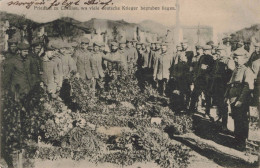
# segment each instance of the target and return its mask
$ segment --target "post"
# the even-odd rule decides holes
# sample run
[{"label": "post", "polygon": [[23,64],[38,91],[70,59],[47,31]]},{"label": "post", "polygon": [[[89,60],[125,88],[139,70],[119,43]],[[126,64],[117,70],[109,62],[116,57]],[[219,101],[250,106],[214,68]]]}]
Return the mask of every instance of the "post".
[{"label": "post", "polygon": [[175,32],[175,36],[174,34],[175,38],[175,44],[178,44],[179,43],[181,38],[180,35],[180,28],[181,30],[180,25],[180,7],[179,0],[176,0],[176,19]]}]

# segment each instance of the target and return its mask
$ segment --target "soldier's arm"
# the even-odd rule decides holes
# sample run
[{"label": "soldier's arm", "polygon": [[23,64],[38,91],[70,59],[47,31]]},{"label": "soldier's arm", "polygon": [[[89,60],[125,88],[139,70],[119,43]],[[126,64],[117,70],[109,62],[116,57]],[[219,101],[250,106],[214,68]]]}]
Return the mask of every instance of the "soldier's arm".
[{"label": "soldier's arm", "polygon": [[2,82],[3,80],[3,85],[4,89],[8,89],[10,87],[12,80],[12,76],[14,69],[14,64],[10,63],[6,63],[5,65],[4,63],[4,70],[2,80],[3,78]]},{"label": "soldier's arm", "polygon": [[158,68],[158,64],[159,60],[158,57],[155,61],[155,64],[153,74],[154,79],[155,78],[157,73]]},{"label": "soldier's arm", "polygon": [[254,76],[252,70],[249,68],[247,68],[244,74],[244,83],[245,83],[240,95],[240,98],[239,96],[238,101],[242,102],[242,103],[246,101],[248,101],[249,96],[251,92],[254,88]]}]

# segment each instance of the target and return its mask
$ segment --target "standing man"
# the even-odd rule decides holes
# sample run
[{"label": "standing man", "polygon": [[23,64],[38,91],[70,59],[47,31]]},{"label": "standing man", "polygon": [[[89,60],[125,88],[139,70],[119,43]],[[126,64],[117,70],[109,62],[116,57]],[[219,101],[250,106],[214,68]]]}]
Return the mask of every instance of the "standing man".
[{"label": "standing man", "polygon": [[189,50],[188,49],[188,42],[189,41],[185,40],[181,43],[182,46],[182,50],[185,54],[187,58],[189,66],[190,64],[191,66],[192,60],[192,59],[194,55],[193,51]]},{"label": "standing man", "polygon": [[13,38],[14,39],[9,39],[8,42],[8,52],[5,54],[4,55],[5,58],[4,59],[6,60],[13,57],[13,56],[17,56],[17,52],[18,48],[17,50],[17,44],[18,44],[17,40]]},{"label": "standing man", "polygon": [[251,67],[253,62],[259,59],[260,59],[260,43],[256,43],[255,45],[254,43],[255,50],[250,57],[247,64],[246,65],[250,67]]},{"label": "standing man", "polygon": [[212,72],[214,65],[214,60],[211,54],[211,51],[212,47],[208,45],[205,45],[203,48],[203,54],[200,58],[199,62],[198,63],[198,70],[194,84],[194,89],[192,93],[190,107],[189,109],[191,113],[196,111],[196,107],[195,107],[198,101],[198,99],[202,92],[203,92],[205,96],[206,106],[206,111],[205,113],[210,119],[211,97],[209,89],[211,85],[211,79]]},{"label": "standing man", "polygon": [[227,104],[224,101],[224,97],[227,86],[227,84],[231,78],[232,72],[235,68],[235,65],[234,60],[227,56],[226,49],[226,47],[221,45],[216,49],[217,55],[217,59],[214,66],[213,73],[213,78],[211,86],[211,90],[213,99],[213,101],[217,107],[219,112],[219,118],[218,120],[222,119],[222,129],[223,131],[227,131],[228,108]]},{"label": "standing man", "polygon": [[178,63],[173,65],[173,66],[171,74],[171,82],[169,82],[170,87],[171,98],[174,111],[179,112],[187,112],[185,111],[189,108],[188,107],[190,96],[190,87],[191,81],[189,68],[190,68],[187,62],[188,61],[186,56],[183,53],[179,58]]},{"label": "standing man", "polygon": [[127,60],[130,72],[135,66],[138,58],[138,54],[136,48],[133,47],[132,41],[131,39],[127,39],[126,42],[126,48],[125,48],[127,55]]},{"label": "standing man", "polygon": [[31,67],[30,65],[31,71],[31,75],[32,87],[33,87],[37,84],[39,84],[40,80],[40,75],[41,75],[43,70],[42,69],[42,59],[40,58],[42,53],[43,53],[43,44],[40,40],[36,40],[32,42],[32,51],[28,56],[31,62]]},{"label": "standing man", "polygon": [[14,96],[16,101],[18,101],[22,98],[30,91],[31,87],[31,83],[30,79],[31,79],[30,65],[30,61],[28,58],[29,46],[30,48],[29,44],[23,43],[19,43],[17,46],[20,55],[11,57],[10,58],[6,60],[4,68],[3,80],[4,82],[3,88],[6,90],[11,92]]},{"label": "standing man", "polygon": [[250,94],[254,86],[254,80],[253,73],[250,68],[248,68],[244,65],[246,62],[248,58],[247,57],[247,53],[240,50],[234,52],[234,60],[236,64],[236,68],[233,72],[231,79],[229,83],[229,87],[226,93],[226,99],[228,99],[230,103],[231,109],[231,113],[234,120],[234,124],[235,128],[234,132],[237,145],[238,149],[243,150],[245,150],[246,142],[247,136],[248,138],[249,122],[249,118],[248,114],[249,110]]},{"label": "standing man", "polygon": [[161,51],[162,51],[160,55],[157,60],[156,59],[155,66],[153,76],[154,81],[157,81],[158,79],[159,89],[160,93],[164,96],[165,96],[166,86],[168,82],[170,75],[170,68],[173,62],[173,56],[169,53],[167,49],[168,49],[168,43],[165,42],[161,44]]},{"label": "standing man", "polygon": [[42,58],[42,63],[43,72],[41,76],[41,79],[45,85],[47,89],[47,93],[48,92],[52,94],[55,94],[57,90],[58,82],[58,74],[59,76],[58,70],[56,64],[53,59],[54,52],[55,48],[54,47],[49,44],[51,43],[49,43],[46,49],[45,55]]},{"label": "standing man", "polygon": [[76,61],[77,73],[80,75],[78,76],[84,80],[86,80],[89,85],[91,84],[92,74],[90,63],[90,54],[91,54],[88,50],[89,43],[89,39],[87,38],[81,38],[81,42],[79,48],[75,51],[74,56],[74,57]]},{"label": "standing man", "polygon": [[101,44],[97,42],[95,42],[93,48],[93,52],[91,54],[90,58],[90,62],[92,73],[92,77],[91,81],[92,83],[92,87],[95,93],[96,88],[97,84],[101,92],[104,88],[103,78],[105,77],[102,67],[102,55],[100,51]]}]

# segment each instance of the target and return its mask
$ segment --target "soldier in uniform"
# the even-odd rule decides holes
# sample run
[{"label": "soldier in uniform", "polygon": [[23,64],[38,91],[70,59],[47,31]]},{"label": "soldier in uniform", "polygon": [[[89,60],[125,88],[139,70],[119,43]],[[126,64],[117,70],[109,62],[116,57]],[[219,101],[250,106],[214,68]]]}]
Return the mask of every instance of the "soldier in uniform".
[{"label": "soldier in uniform", "polygon": [[231,57],[231,52],[232,54],[231,49],[230,37],[226,37],[222,39],[223,41],[223,43],[226,47],[227,56],[230,57]]},{"label": "soldier in uniform", "polygon": [[28,56],[31,62],[31,67],[30,65],[31,71],[31,75],[32,87],[36,85],[37,84],[39,84],[40,80],[40,76],[43,72],[42,67],[42,59],[40,57],[43,52],[43,43],[39,40],[34,40],[32,43],[32,51]]},{"label": "soldier in uniform", "polygon": [[165,42],[161,44],[161,51],[162,51],[160,55],[157,60],[156,59],[155,66],[153,76],[154,81],[158,81],[159,86],[159,90],[161,94],[165,96],[166,86],[166,85],[168,82],[170,75],[170,68],[173,63],[173,55],[170,55],[172,54],[168,52],[167,48],[169,43]]},{"label": "soldier in uniform", "polygon": [[248,58],[247,59],[247,54],[246,52],[241,50],[238,50],[234,52],[234,60],[236,64],[236,67],[232,74],[232,76],[225,96],[229,101],[231,108],[231,113],[234,120],[234,127],[235,141],[236,139],[238,149],[243,150],[245,149],[246,142],[247,136],[248,138],[249,122],[249,118],[248,114],[249,110],[250,94],[254,86],[254,82],[253,73],[250,68],[248,68],[244,65],[246,62]]},{"label": "soldier in uniform", "polygon": [[126,42],[126,46],[125,50],[127,54],[127,60],[129,69],[131,74],[133,73],[133,69],[136,65],[137,60],[138,58],[138,54],[136,48],[133,47],[132,41],[131,39],[127,39]]},{"label": "soldier in uniform", "polygon": [[218,56],[214,66],[213,73],[213,78],[212,82],[211,89],[213,100],[213,101],[217,107],[219,112],[219,118],[218,120],[222,119],[222,127],[223,131],[227,131],[228,107],[226,103],[224,101],[224,97],[227,86],[227,84],[231,78],[232,72],[235,68],[235,64],[233,60],[229,57],[227,55],[225,46],[221,45],[216,50]]},{"label": "soldier in uniform", "polygon": [[62,67],[63,80],[69,78],[70,74],[72,71],[76,71],[75,66],[73,66],[73,61],[71,55],[72,57],[73,52],[72,47],[67,41],[63,41],[62,46],[60,50],[60,51],[62,55],[61,57]]},{"label": "soldier in uniform", "polygon": [[10,58],[12,58],[12,57],[17,55],[17,43],[18,43],[16,39],[12,38],[14,39],[9,39],[8,42],[8,51],[4,56],[6,60]]},{"label": "soldier in uniform", "polygon": [[29,45],[30,44],[22,43],[18,43],[17,47],[19,51],[19,55],[17,56],[13,56],[7,59],[4,66],[3,83],[4,90],[11,91],[12,95],[14,95],[16,101],[18,101],[22,98],[30,91],[31,87],[31,83],[30,78],[31,80],[30,63],[30,59],[28,59]]},{"label": "soldier in uniform", "polygon": [[77,69],[77,73],[81,79],[85,80],[89,85],[92,83],[90,82],[93,76],[92,77],[92,73],[90,65],[90,54],[91,54],[87,49],[90,41],[89,40],[89,39],[84,37],[84,38],[79,39],[81,40],[79,48],[75,51],[74,56],[76,64]]},{"label": "soldier in uniform", "polygon": [[209,90],[209,89],[211,85],[211,78],[212,72],[214,65],[214,60],[211,54],[211,51],[212,47],[208,45],[203,46],[203,50],[204,54],[200,57],[198,64],[198,70],[196,73],[196,78],[194,82],[194,89],[191,96],[191,101],[189,111],[192,112],[196,111],[196,104],[201,93],[204,93],[205,97],[206,105],[206,116],[210,117],[211,97]]},{"label": "soldier in uniform", "polygon": [[118,44],[115,42],[111,42],[111,53],[106,55],[103,55],[103,58],[108,61],[107,66],[109,72],[109,76],[113,78],[117,78],[117,76],[121,76],[127,74],[128,70],[127,58],[124,53],[123,51],[118,51]]},{"label": "soldier in uniform", "polygon": [[182,46],[182,52],[184,52],[188,60],[188,64],[191,65],[192,61],[192,59],[194,55],[193,51],[189,50],[188,49],[188,41],[187,40],[183,40],[181,44]]},{"label": "soldier in uniform", "polygon": [[103,78],[105,77],[102,66],[102,56],[103,56],[100,51],[100,47],[103,45],[101,43],[95,42],[93,48],[93,52],[91,53],[90,60],[90,64],[92,72],[92,87],[94,91],[94,93],[97,86],[98,86],[101,92],[103,92],[102,91],[104,87]]},{"label": "soldier in uniform", "polygon": [[173,107],[174,111],[179,112],[185,112],[188,108],[189,101],[190,97],[190,88],[191,80],[189,68],[190,68],[187,62],[188,61],[186,56],[184,54],[180,55],[180,56],[177,64],[172,64],[171,73],[171,82],[169,82],[170,88],[171,86],[170,92],[172,96],[171,97]]},{"label": "soldier in uniform", "polygon": [[[148,65],[151,70],[152,74],[153,77],[153,74],[155,67],[156,64],[155,64],[161,53],[161,46],[160,48],[161,43],[160,41],[156,41],[152,43],[155,45],[153,46],[155,47],[151,48],[149,59]],[[157,84],[158,85],[157,81],[152,80],[153,82],[152,81],[152,86],[155,88],[157,88]]]},{"label": "soldier in uniform", "polygon": [[46,49],[45,55],[42,58],[42,64],[43,72],[41,76],[41,79],[47,88],[47,91],[52,94],[55,94],[57,90],[58,82],[58,77],[59,73],[56,64],[53,59],[53,53],[55,49],[51,44],[52,43],[49,43]]},{"label": "soldier in uniform", "polygon": [[250,57],[247,64],[245,64],[249,67],[251,67],[253,62],[257,60],[258,59],[260,59],[260,43],[256,43],[255,45],[254,43],[255,50]]}]

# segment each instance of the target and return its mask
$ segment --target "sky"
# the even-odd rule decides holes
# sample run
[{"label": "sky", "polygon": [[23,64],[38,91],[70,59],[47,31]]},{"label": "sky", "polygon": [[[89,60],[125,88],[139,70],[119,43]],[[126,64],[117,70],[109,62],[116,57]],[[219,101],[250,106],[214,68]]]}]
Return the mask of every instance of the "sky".
[{"label": "sky", "polygon": [[[220,33],[239,30],[246,27],[249,27],[254,24],[260,24],[260,0],[179,0],[180,4],[180,20],[182,25],[194,26],[198,24],[212,26],[215,33]],[[175,24],[176,18],[176,10],[166,11],[161,10],[159,11],[144,11],[140,10],[134,11],[106,11],[98,10],[100,11],[80,10],[34,10],[33,7],[27,9],[22,6],[8,6],[7,3],[12,0],[0,0],[0,10],[10,12],[8,13],[23,14],[28,18],[38,22],[46,22],[54,20],[60,17],[71,17],[80,21],[86,21],[92,18],[108,19],[115,20],[124,20],[130,22],[138,23],[144,20],[152,20],[170,27]],[[176,0],[112,0],[114,6],[136,6],[140,8],[142,6],[147,7],[156,6],[163,7],[161,6],[175,7]],[[17,0],[20,2],[40,1],[42,0]],[[80,0],[82,3],[88,0]],[[96,0],[99,1],[108,1],[106,0]],[[47,2],[52,0],[43,0]],[[65,0],[57,0],[61,2]],[[75,0],[67,0],[70,1],[77,1]]]}]

